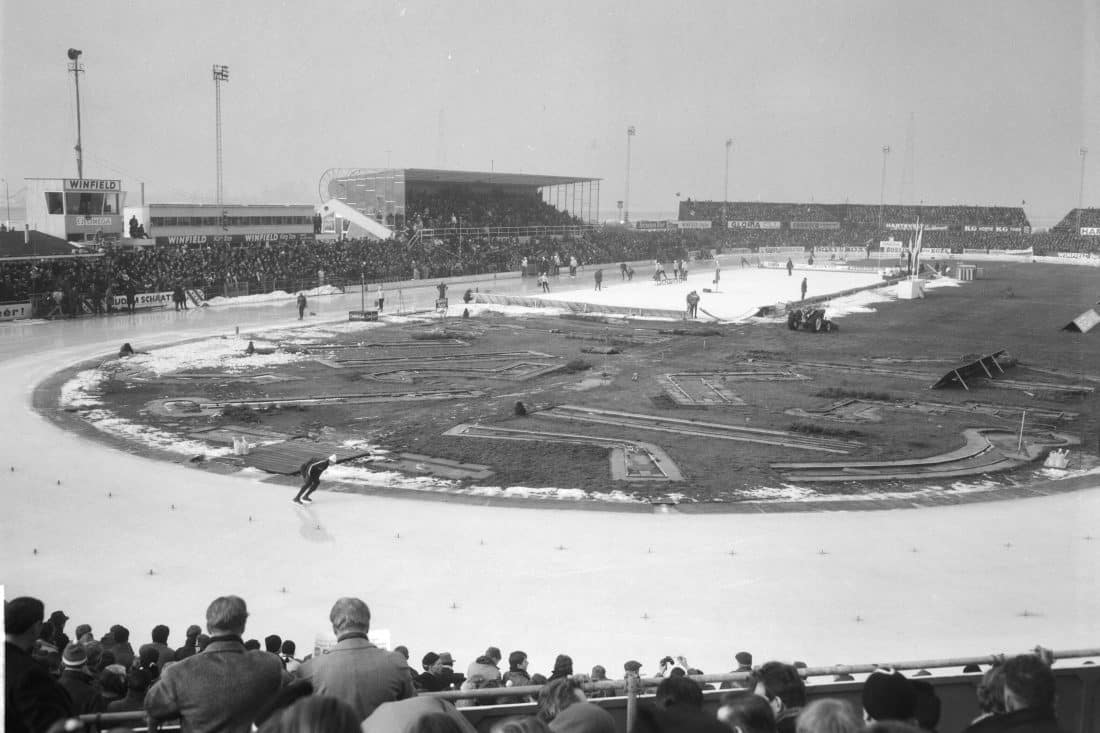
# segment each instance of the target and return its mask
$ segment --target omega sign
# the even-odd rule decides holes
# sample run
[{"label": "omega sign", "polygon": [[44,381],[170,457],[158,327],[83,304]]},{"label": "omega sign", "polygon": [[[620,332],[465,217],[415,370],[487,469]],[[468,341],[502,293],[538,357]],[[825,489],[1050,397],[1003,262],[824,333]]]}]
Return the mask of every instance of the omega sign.
[{"label": "omega sign", "polygon": [[86,191],[117,192],[121,191],[120,180],[102,179],[64,179],[64,190],[69,191]]}]

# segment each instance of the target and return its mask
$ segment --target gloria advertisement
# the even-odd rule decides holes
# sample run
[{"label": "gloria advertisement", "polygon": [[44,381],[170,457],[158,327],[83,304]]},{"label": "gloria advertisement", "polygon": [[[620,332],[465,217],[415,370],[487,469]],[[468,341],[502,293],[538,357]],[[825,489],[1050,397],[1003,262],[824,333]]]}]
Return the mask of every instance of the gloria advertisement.
[{"label": "gloria advertisement", "polygon": [[103,215],[65,215],[66,233],[94,234],[101,230],[105,233],[117,233],[123,230],[123,220],[121,215],[101,214]]},{"label": "gloria advertisement", "polygon": [[23,302],[16,302],[0,303],[0,321],[6,321],[26,318],[30,318],[33,311],[31,301],[25,301]]},{"label": "gloria advertisement", "polygon": [[737,220],[731,220],[727,222],[727,227],[737,229],[780,229],[782,223],[778,221]]}]

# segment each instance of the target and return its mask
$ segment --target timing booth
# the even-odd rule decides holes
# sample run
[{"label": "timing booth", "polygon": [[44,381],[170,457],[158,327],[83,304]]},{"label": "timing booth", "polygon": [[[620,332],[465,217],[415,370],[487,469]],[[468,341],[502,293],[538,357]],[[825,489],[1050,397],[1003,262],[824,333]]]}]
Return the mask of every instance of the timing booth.
[{"label": "timing booth", "polygon": [[27,178],[26,219],[29,228],[72,242],[97,242],[116,241],[121,238],[124,225],[121,208],[125,205],[125,193],[118,179],[48,178]]}]

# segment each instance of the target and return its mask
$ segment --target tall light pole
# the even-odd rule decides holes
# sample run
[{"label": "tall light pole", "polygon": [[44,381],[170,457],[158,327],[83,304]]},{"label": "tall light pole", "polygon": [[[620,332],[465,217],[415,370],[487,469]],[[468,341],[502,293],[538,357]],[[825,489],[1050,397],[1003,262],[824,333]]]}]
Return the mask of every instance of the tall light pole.
[{"label": "tall light pole", "polygon": [[1083,207],[1083,192],[1085,175],[1086,159],[1088,151],[1087,147],[1082,146],[1080,149],[1081,165],[1079,191],[1079,200],[1077,210],[1077,234],[1080,235],[1080,227],[1081,211]]},{"label": "tall light pole", "polygon": [[9,227],[11,226],[10,203],[10,196],[8,188],[8,183],[6,177],[3,179],[5,191],[6,207],[6,220]]},{"label": "tall light pole", "polygon": [[83,67],[79,61],[82,51],[71,47],[67,52],[67,56],[72,63],[67,68],[73,73],[75,82],[76,100],[77,142],[75,148],[79,180],[83,178],[82,139],[79,82],[79,74],[83,72]]},{"label": "tall light pole", "polygon": [[885,145],[881,148],[883,156],[880,192],[879,224],[879,228],[882,228],[884,221],[884,201],[887,159],[891,149],[889,145]]},{"label": "tall light pole", "polygon": [[732,138],[727,138],[725,142],[725,164],[724,187],[723,204],[722,215],[723,229],[727,228],[728,216],[728,190],[729,168],[729,160],[730,152],[733,142]]},{"label": "tall light pole", "polygon": [[629,224],[629,203],[630,181],[631,142],[631,138],[636,134],[635,126],[632,125],[627,127],[627,144],[626,167],[625,190],[623,216],[622,220],[624,224]]},{"label": "tall light pole", "polygon": [[216,201],[219,207],[223,204],[223,167],[221,121],[221,82],[229,82],[229,67],[224,65],[213,65],[212,70],[216,91],[216,166],[217,172],[216,195]]}]

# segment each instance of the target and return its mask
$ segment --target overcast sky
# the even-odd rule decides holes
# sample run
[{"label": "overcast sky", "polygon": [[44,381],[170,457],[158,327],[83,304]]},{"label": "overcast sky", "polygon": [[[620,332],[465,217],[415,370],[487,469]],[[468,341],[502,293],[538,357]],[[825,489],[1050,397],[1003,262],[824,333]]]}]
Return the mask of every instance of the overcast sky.
[{"label": "overcast sky", "polygon": [[75,175],[75,101],[65,53],[70,46],[84,50],[81,89],[86,177],[122,177],[134,204],[141,180],[151,202],[213,200],[215,185],[215,98],[211,64],[229,65],[231,78],[222,91],[225,200],[248,202],[316,202],[318,178],[328,167],[433,167],[602,177],[601,209],[609,216],[624,192],[627,126],[634,125],[630,209],[635,212],[676,211],[677,196],[722,200],[726,138],[733,138],[729,164],[729,199],[879,203],[884,144],[888,146],[886,201],[1019,205],[1023,199],[1034,226],[1049,226],[1078,203],[1082,144],[1088,147],[1085,204],[1100,205],[1100,80],[1096,6],[1088,0],[746,2],[701,0],[686,3],[573,0],[262,2],[89,2],[2,0],[0,68],[0,173],[16,193],[25,177]]}]

